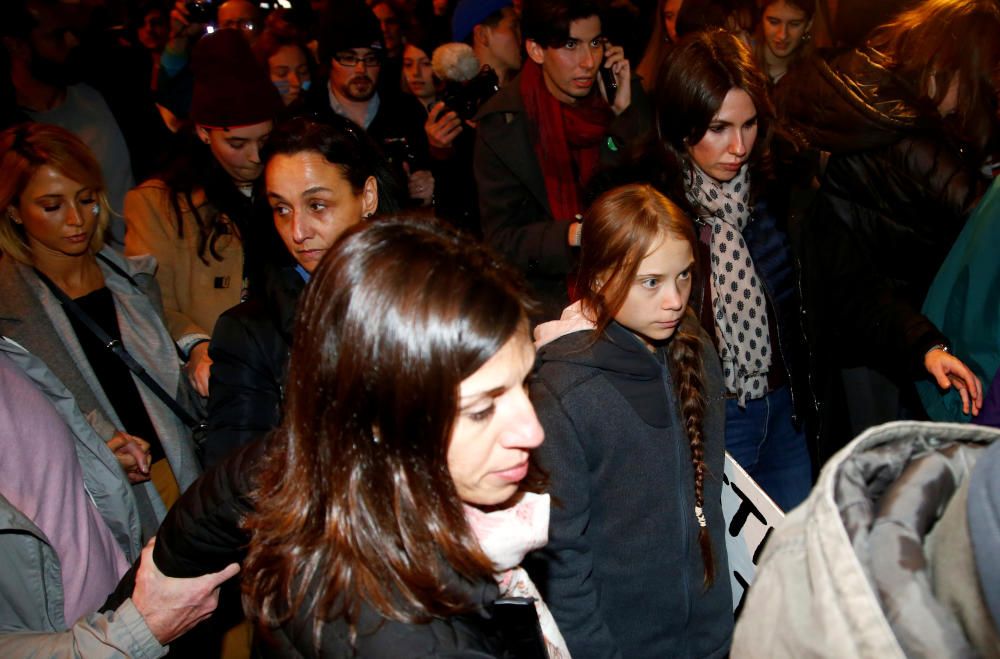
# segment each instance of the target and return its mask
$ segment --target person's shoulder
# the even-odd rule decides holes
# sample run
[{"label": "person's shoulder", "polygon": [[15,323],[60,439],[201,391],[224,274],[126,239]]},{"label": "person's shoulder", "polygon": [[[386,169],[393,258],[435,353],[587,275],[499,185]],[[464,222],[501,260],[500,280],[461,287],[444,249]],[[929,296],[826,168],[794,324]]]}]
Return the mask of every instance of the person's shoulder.
[{"label": "person's shoulder", "polygon": [[524,112],[524,101],[520,91],[519,75],[505,85],[480,108],[475,118],[477,122],[488,122],[495,121],[497,117],[509,114],[519,114]]},{"label": "person's shoulder", "polygon": [[169,185],[163,180],[159,178],[150,178],[129,190],[126,194],[126,198],[134,198],[139,197],[151,200],[162,198],[167,201],[171,193]]},{"label": "person's shoulder", "polygon": [[150,204],[172,210],[172,205],[175,197],[179,207],[183,213],[190,213],[192,206],[199,209],[209,205],[209,201],[203,188],[198,187],[189,195],[179,193],[175,194],[175,191],[167,181],[157,176],[144,181],[126,193],[126,199],[139,197],[144,199]]},{"label": "person's shoulder", "polygon": [[238,347],[252,341],[259,340],[263,334],[276,332],[267,305],[260,298],[252,298],[226,310],[220,316],[216,323],[212,338],[213,347],[224,344],[229,351],[236,349],[244,350]]},{"label": "person's shoulder", "polygon": [[16,313],[18,304],[35,299],[28,282],[33,278],[37,281],[29,265],[20,263],[8,255],[0,254],[0,319]]},{"label": "person's shoulder", "polygon": [[595,361],[592,330],[580,330],[559,337],[541,347],[537,355],[533,380],[539,386],[543,386],[560,398],[598,376],[601,372]]},{"label": "person's shoulder", "polygon": [[128,279],[146,276],[151,277],[155,275],[157,264],[155,257],[147,254],[139,255],[124,255],[112,248],[105,246],[99,253],[101,259],[112,264],[107,275],[120,277],[124,275]]},{"label": "person's shoulder", "polygon": [[92,102],[97,102],[101,104],[106,104],[105,100],[102,94],[95,88],[86,83],[80,82],[67,87],[67,95],[71,97],[75,97]]}]

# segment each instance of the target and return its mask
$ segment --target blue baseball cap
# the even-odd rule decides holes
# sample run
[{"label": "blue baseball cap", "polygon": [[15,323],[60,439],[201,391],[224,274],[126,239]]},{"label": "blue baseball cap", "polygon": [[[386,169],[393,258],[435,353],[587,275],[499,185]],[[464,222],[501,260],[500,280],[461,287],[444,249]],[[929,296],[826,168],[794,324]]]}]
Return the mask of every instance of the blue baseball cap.
[{"label": "blue baseball cap", "polygon": [[452,21],[452,37],[454,41],[463,42],[467,40],[474,27],[495,13],[507,7],[513,7],[513,0],[459,0],[454,11]]}]

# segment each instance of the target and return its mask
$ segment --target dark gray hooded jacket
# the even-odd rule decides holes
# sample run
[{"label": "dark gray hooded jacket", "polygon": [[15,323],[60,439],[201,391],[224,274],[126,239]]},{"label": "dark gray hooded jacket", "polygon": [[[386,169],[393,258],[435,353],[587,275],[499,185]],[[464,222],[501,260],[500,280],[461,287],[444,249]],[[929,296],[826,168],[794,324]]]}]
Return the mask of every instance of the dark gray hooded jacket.
[{"label": "dark gray hooded jacket", "polygon": [[575,331],[544,346],[539,353],[530,393],[547,438],[535,454],[548,473],[553,502],[548,546],[539,553],[540,566],[532,573],[574,657],[724,657],[729,649],[733,623],[721,497],[724,458],[724,382],[714,347],[695,321],[688,320],[685,329],[701,334],[707,408],[703,422],[704,458],[709,470],[704,486],[705,513],[714,553],[715,582],[706,590],[694,506],[694,474],[689,442],[679,414],[675,387],[663,353],[654,356],[630,331],[613,322],[599,340],[591,345],[593,331]]}]

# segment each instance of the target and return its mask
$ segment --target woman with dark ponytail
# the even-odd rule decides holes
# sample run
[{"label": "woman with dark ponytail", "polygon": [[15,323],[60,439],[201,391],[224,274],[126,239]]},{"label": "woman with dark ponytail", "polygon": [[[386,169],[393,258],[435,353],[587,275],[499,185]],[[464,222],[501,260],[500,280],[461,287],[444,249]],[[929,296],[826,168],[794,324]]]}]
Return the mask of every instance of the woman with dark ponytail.
[{"label": "woman with dark ponytail", "polygon": [[677,206],[648,184],[634,184],[611,190],[597,199],[584,218],[578,284],[581,300],[567,309],[561,320],[536,328],[536,345],[542,343],[530,392],[547,439],[535,453],[548,473],[554,504],[550,520],[549,544],[541,551],[537,578],[573,657],[715,657],[727,654],[733,627],[732,607],[720,496],[724,456],[724,381],[715,348],[687,303],[697,274],[695,226]]}]

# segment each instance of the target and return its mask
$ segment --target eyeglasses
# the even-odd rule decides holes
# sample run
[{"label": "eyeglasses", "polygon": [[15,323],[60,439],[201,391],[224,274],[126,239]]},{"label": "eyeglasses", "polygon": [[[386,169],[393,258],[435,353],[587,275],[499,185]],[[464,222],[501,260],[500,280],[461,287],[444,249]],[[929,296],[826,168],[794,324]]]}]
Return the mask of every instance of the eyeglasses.
[{"label": "eyeglasses", "polygon": [[333,55],[333,59],[342,66],[349,67],[355,67],[359,62],[363,62],[365,66],[371,68],[381,66],[381,56],[371,53],[361,56],[351,53],[343,52],[345,53],[337,53]]}]

